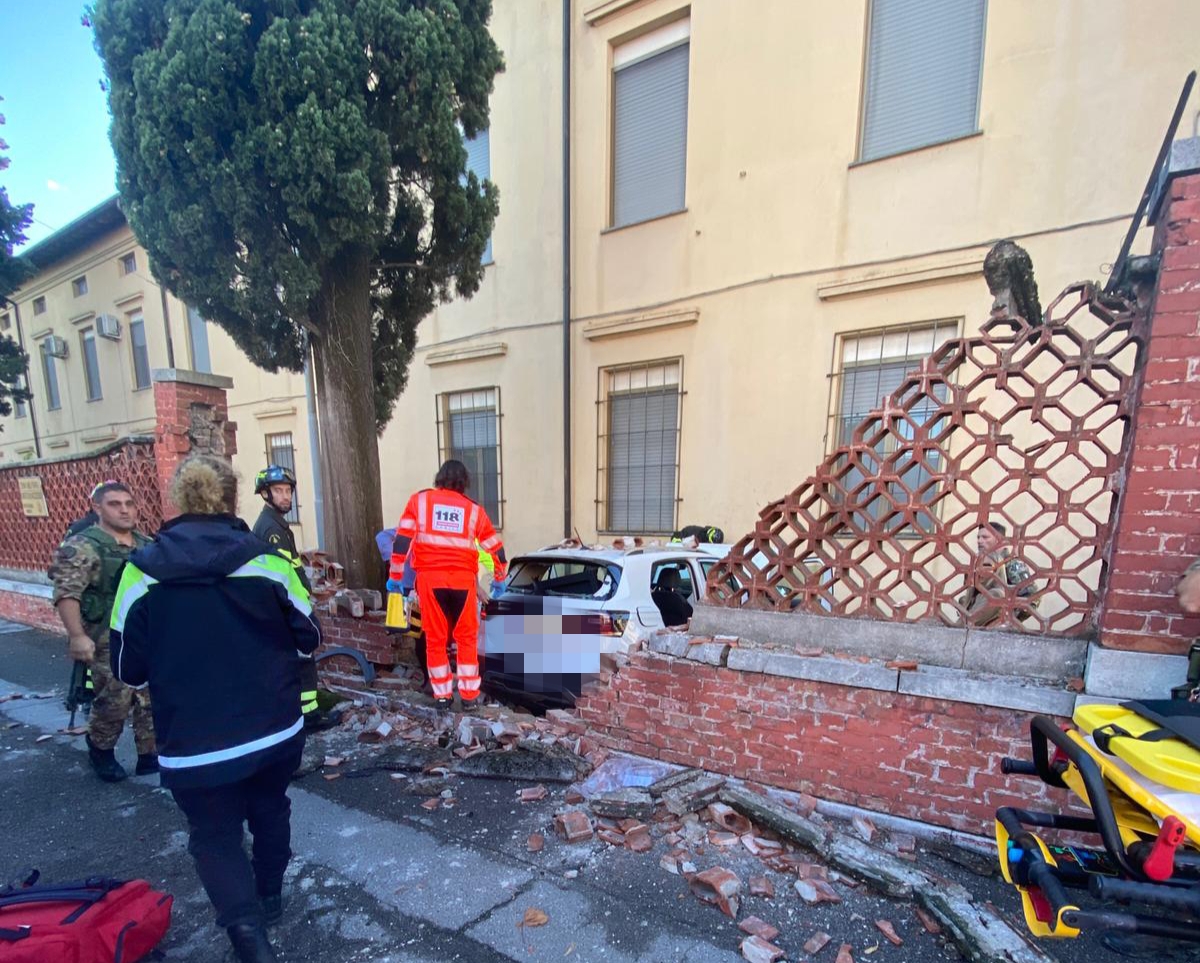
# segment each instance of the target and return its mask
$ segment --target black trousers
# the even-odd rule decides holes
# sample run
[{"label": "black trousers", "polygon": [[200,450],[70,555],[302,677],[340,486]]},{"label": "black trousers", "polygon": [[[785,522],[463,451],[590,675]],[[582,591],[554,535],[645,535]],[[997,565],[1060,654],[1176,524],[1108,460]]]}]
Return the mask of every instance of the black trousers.
[{"label": "black trousers", "polygon": [[[260,897],[279,893],[290,857],[290,802],[286,793],[291,777],[301,763],[302,743],[293,754],[241,781],[216,787],[171,790],[176,802],[187,818],[190,832],[188,848],[206,892],[217,913],[217,925],[224,927],[261,920]],[[252,859],[248,859],[243,844],[243,825],[247,823],[252,837]]]}]

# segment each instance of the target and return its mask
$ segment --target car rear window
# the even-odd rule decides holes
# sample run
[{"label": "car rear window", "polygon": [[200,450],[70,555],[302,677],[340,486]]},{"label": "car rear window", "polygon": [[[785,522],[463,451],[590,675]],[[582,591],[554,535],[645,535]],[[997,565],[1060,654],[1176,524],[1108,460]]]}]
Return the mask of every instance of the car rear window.
[{"label": "car rear window", "polygon": [[505,590],[522,594],[604,599],[610,598],[620,582],[621,568],[606,563],[576,560],[535,558],[519,558],[514,560]]}]

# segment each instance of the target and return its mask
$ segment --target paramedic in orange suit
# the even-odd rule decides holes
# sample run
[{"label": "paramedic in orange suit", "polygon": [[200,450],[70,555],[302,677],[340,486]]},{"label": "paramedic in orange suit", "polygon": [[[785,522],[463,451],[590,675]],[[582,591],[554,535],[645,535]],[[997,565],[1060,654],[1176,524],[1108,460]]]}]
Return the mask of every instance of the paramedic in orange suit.
[{"label": "paramedic in orange suit", "polygon": [[507,567],[503,545],[484,509],[465,495],[470,486],[470,474],[463,462],[451,459],[443,464],[434,479],[434,488],[419,491],[410,498],[398,524],[389,571],[388,592],[399,591],[406,559],[411,555],[426,642],[427,670],[438,706],[450,707],[454,687],[446,647],[451,636],[456,641],[458,688],[464,710],[472,708],[478,698],[481,684],[477,652],[479,612],[476,583],[480,550],[487,552],[495,560],[495,579],[504,579]]}]

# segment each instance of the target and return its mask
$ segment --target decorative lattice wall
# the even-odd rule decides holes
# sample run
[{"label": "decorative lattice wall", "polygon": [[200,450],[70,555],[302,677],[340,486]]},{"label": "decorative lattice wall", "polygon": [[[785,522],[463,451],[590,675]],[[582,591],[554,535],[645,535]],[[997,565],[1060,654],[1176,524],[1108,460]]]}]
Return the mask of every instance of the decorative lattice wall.
[{"label": "decorative lattice wall", "polygon": [[[1137,372],[1145,336],[1145,318],[1125,302],[1102,295],[1092,284],[1069,286],[1046,311],[1043,323],[1031,325],[1019,318],[993,317],[977,335],[946,342],[854,430],[850,442],[834,450],[806,483],[764,509],[753,531],[710,574],[708,592],[714,604],[901,621],[927,620],[1073,635],[1093,631],[1126,456]],[[1021,569],[1000,558],[983,559],[976,547],[976,534],[982,520],[998,522],[1008,530],[1001,547],[1033,574],[1008,583]],[[963,596],[975,585],[975,600]]]},{"label": "decorative lattice wall", "polygon": [[[162,523],[162,508],[152,440],[127,440],[112,444],[96,454],[84,457],[22,464],[0,468],[0,568],[44,571],[69,524],[87,511],[89,493],[100,482],[110,479],[122,481],[130,487],[139,505],[140,529],[147,533],[155,533]],[[23,511],[18,478],[35,476],[41,479],[49,517],[27,517]]]}]

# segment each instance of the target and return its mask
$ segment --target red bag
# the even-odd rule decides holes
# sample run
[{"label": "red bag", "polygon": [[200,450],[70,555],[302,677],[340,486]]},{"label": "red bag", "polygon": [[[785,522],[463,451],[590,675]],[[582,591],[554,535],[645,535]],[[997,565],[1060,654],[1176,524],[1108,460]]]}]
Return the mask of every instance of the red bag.
[{"label": "red bag", "polygon": [[148,956],[169,930],[172,896],[153,890],[145,880],[123,881],[95,878],[77,882],[0,889],[0,963],[136,963]]}]

